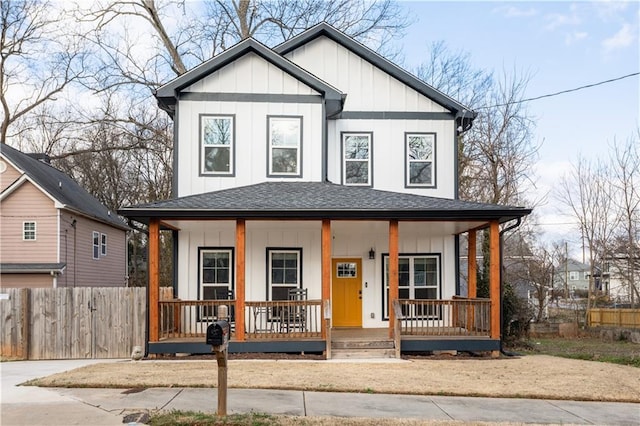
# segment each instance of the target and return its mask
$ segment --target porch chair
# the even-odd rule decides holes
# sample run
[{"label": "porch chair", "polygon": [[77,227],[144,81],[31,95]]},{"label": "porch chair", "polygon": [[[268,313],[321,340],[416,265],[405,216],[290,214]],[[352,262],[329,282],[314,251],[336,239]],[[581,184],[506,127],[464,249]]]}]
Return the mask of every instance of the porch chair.
[{"label": "porch chair", "polygon": [[[297,330],[302,332],[307,331],[307,315],[305,306],[297,305],[289,307],[283,326],[287,332]],[[288,300],[297,302],[302,301],[306,301],[307,299],[308,289],[296,288],[294,289],[289,289],[288,294]]]}]

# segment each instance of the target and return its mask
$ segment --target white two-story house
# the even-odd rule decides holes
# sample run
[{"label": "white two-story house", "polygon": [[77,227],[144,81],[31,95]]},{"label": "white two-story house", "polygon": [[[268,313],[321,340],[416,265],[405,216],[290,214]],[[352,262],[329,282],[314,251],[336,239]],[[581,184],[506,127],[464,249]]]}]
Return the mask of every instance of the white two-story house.
[{"label": "white two-story house", "polygon": [[[156,94],[160,107],[175,120],[174,199],[121,209],[121,214],[150,226],[150,352],[211,352],[204,344],[204,328],[216,315],[219,304],[230,304],[233,326],[230,351],[330,352],[331,336],[346,328],[354,335],[377,329],[394,342],[396,351],[447,349],[492,350],[499,349],[499,225],[528,215],[530,209],[465,202],[457,199],[458,138],[472,123],[475,113],[329,25],[323,23],[272,49],[248,38],[160,88]],[[472,279],[469,294],[459,295],[458,236],[466,232],[474,242],[476,229],[491,228],[492,300],[477,300]],[[162,228],[177,232],[176,296],[180,301],[158,301],[158,234]],[[475,276],[475,263],[469,265],[469,274]]]}]

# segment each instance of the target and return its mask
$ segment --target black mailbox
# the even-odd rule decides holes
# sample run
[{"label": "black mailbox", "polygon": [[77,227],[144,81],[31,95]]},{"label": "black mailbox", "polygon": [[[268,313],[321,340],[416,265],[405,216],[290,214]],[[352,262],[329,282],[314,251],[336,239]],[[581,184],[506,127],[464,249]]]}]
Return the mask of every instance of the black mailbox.
[{"label": "black mailbox", "polygon": [[206,344],[216,346],[222,346],[227,344],[229,339],[230,331],[230,326],[228,322],[224,320],[219,320],[207,326],[206,340]]}]

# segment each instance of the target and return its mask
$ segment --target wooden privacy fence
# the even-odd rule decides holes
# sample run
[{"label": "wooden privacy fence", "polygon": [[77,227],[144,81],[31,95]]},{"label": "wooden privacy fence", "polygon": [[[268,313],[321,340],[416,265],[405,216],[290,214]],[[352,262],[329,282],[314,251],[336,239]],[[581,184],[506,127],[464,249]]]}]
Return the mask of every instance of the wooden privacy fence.
[{"label": "wooden privacy fence", "polygon": [[[107,288],[77,287],[73,288],[10,289],[0,289],[0,293],[5,295],[0,302],[0,336],[1,356],[7,358],[34,359],[125,358],[129,358],[133,346],[145,346],[147,308],[145,288]],[[167,288],[161,294],[161,298],[172,298],[171,289]]]},{"label": "wooden privacy fence", "polygon": [[599,327],[597,326],[610,327],[640,328],[640,309],[590,309],[588,313],[588,322],[590,327]]}]

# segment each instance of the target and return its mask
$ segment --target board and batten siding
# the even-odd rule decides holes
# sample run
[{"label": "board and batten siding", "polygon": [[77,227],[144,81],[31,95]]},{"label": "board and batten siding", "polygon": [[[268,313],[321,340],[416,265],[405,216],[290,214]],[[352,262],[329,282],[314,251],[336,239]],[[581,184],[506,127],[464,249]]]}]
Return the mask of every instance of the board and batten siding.
[{"label": "board and batten siding", "polygon": [[[372,158],[373,188],[383,190],[446,198],[455,198],[455,192],[455,137],[454,120],[350,120],[341,119],[328,121],[328,174],[330,182],[343,183],[342,135],[343,132],[372,132]],[[406,161],[405,144],[405,133],[435,133],[436,137],[435,162],[436,171],[434,187],[425,188],[417,187],[405,188]]]},{"label": "board and batten siding", "polygon": [[[208,102],[180,101],[178,133],[179,148],[178,169],[178,197],[270,181],[290,180],[307,181],[320,181],[322,172],[322,105],[318,103],[239,102]],[[203,176],[200,172],[200,114],[235,115],[235,176]],[[301,167],[302,177],[268,177],[268,134],[267,116],[302,116],[302,146]]]},{"label": "board and batten siding", "polygon": [[[323,111],[320,94],[257,55],[249,53],[181,91],[186,99],[179,100],[176,118],[178,131],[177,193],[180,197],[274,180],[320,181],[322,177],[322,160]],[[302,138],[301,177],[268,177],[268,116],[291,116],[302,117]],[[234,172],[232,176],[201,175],[200,118],[201,114],[234,115]],[[285,102],[276,95],[300,95],[305,97],[303,102],[297,102],[294,97]],[[253,94],[268,95],[258,100],[246,100]],[[190,100],[188,95],[201,94],[201,100]],[[273,101],[269,100],[269,95],[276,96]],[[218,98],[222,93],[224,100]]]},{"label": "board and batten siding", "polygon": [[[246,301],[266,301],[267,275],[267,248],[302,248],[302,281],[310,299],[321,299],[321,221],[298,221],[284,222],[246,221]],[[388,323],[382,321],[382,298],[383,272],[382,253],[388,253],[389,224],[385,221],[332,221],[332,258],[349,257],[362,258],[363,300],[363,327],[385,327]],[[199,222],[185,222],[180,222],[178,274],[178,297],[184,300],[196,300],[200,298],[199,291],[198,248],[227,248],[235,246],[235,221]],[[449,298],[455,294],[456,277],[455,262],[455,245],[453,236],[442,232],[437,224],[411,223],[401,222],[399,226],[399,253],[440,254],[441,260],[442,298]],[[376,259],[368,260],[368,252],[372,247],[376,252]]]},{"label": "board and batten siding", "polygon": [[250,52],[182,90],[182,92],[217,93],[267,93],[278,94],[319,95],[319,93],[254,53]]},{"label": "board and batten siding", "polygon": [[4,172],[0,173],[0,192],[4,191],[4,190],[14,182],[23,174],[15,168],[9,163],[3,159],[0,158],[0,161],[4,161],[6,168]]},{"label": "board and batten siding", "polygon": [[322,36],[288,53],[285,57],[311,73],[347,94],[344,111],[411,111],[434,112],[448,112],[446,109],[388,74],[336,42],[326,37]]},{"label": "board and batten siding", "polygon": [[[26,181],[2,201],[2,205],[0,221],[0,234],[2,238],[2,243],[0,247],[0,257],[3,263],[54,263],[58,261],[57,250],[58,234],[57,230],[58,214],[53,201],[30,182]],[[36,222],[36,241],[23,241],[23,224],[25,222]]]}]

